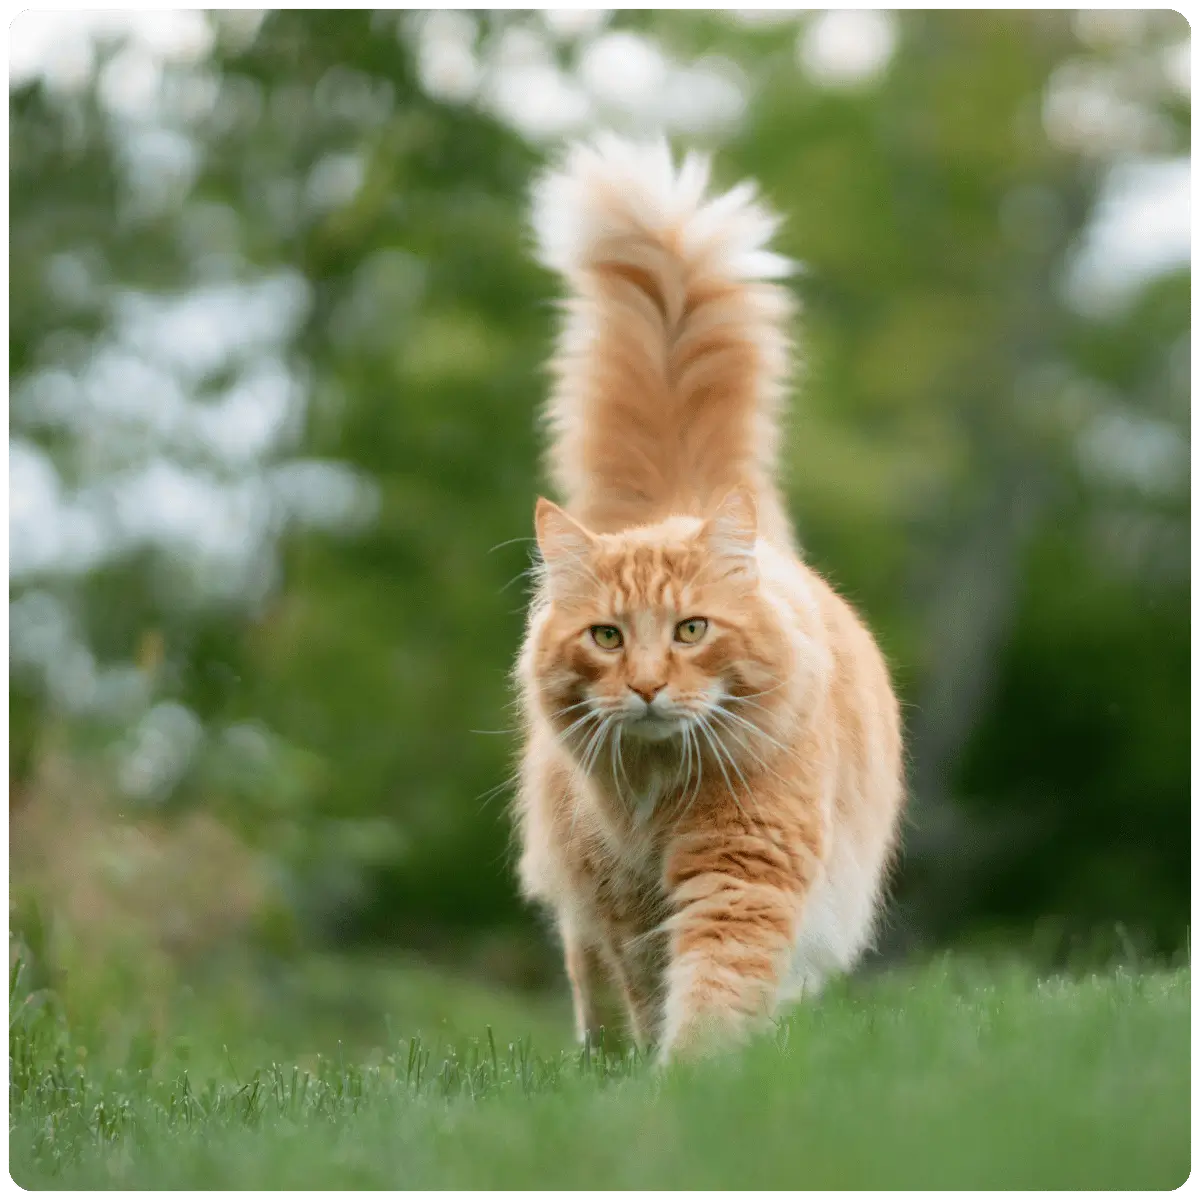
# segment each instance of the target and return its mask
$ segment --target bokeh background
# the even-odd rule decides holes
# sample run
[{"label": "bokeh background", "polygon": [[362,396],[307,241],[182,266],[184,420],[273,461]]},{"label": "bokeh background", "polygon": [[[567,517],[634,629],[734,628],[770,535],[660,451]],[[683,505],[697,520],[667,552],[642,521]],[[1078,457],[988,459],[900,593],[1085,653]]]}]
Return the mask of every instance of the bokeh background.
[{"label": "bokeh background", "polygon": [[564,139],[604,125],[715,149],[721,182],[753,176],[786,219],[780,248],[800,261],[802,362],[785,455],[787,492],[805,549],[878,630],[905,702],[913,796],[904,861],[878,964],[952,949],[1030,957],[1044,967],[1179,954],[1186,945],[1189,886],[1189,240],[1190,36],[1183,16],[1164,12],[285,12],[21,14],[10,29],[10,911],[15,945],[71,1006],[113,1026],[168,1028],[187,1007],[220,1004],[249,1021],[331,1020],[339,1029],[443,1017],[463,995],[519,994],[512,1012],[566,1012],[555,947],[514,894],[506,810],[514,744],[507,673],[521,634],[532,503],[541,486],[536,413],[553,326],[554,281],[533,264],[523,215],[530,176]]}]

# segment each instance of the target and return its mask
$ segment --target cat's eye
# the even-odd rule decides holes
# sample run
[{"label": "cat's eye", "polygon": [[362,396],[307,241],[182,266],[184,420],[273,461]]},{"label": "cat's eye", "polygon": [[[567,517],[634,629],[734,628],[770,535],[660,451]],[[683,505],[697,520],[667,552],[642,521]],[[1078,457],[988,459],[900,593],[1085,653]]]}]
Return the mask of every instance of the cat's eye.
[{"label": "cat's eye", "polygon": [[690,645],[699,642],[704,636],[708,627],[708,622],[705,618],[695,617],[679,622],[675,630],[675,639],[679,642]]},{"label": "cat's eye", "polygon": [[615,650],[620,648],[624,642],[621,632],[617,627],[609,625],[596,625],[591,627],[590,632],[595,644],[604,650]]}]

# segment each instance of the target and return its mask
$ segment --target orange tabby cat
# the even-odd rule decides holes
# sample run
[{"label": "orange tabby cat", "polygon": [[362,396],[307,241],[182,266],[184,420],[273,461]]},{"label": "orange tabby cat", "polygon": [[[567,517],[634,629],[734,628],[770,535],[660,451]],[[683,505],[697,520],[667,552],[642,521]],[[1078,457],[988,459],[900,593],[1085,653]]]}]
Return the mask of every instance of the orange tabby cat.
[{"label": "orange tabby cat", "polygon": [[570,292],[553,368],[550,468],[566,509],[539,499],[535,525],[543,564],[517,669],[526,736],[517,804],[522,891],[551,908],[562,937],[580,1037],[595,1025],[593,988],[599,968],[609,972],[624,996],[634,1038],[658,1045],[660,1061],[734,1041],[832,973],[851,968],[871,936],[903,803],[901,735],[896,701],[877,645],[849,606],[799,557],[774,479],[779,411],[788,364],[789,293],[776,282],[789,265],[765,248],[776,224],[746,185],[710,198],[707,161],[690,155],[676,168],[665,145],[638,146],[611,137],[573,148],[535,191],[534,224],[543,263],[563,275]]}]

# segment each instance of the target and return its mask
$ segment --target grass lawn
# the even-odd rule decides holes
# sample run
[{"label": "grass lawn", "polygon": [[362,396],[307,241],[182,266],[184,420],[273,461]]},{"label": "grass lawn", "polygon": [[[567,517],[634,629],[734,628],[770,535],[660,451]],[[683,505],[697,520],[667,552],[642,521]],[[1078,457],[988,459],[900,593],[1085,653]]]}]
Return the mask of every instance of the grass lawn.
[{"label": "grass lawn", "polygon": [[[419,1038],[412,1023],[384,1044],[325,1055],[276,1056],[266,1042],[235,1049],[201,1054],[158,1043],[131,1047],[121,1065],[84,1055],[63,1022],[17,993],[10,1019],[10,1172],[26,1188],[817,1188],[1175,1189],[1190,1171],[1190,971],[1118,972],[1077,980],[1038,981],[1019,969],[976,969],[948,959],[941,964],[842,984],[739,1056],[660,1074],[613,1049],[562,1050],[560,1013],[532,1010],[527,1019],[512,996],[440,994],[432,981],[399,986],[399,995],[421,994],[429,1032]],[[446,1008],[457,1015],[448,1026],[432,1015]]]}]

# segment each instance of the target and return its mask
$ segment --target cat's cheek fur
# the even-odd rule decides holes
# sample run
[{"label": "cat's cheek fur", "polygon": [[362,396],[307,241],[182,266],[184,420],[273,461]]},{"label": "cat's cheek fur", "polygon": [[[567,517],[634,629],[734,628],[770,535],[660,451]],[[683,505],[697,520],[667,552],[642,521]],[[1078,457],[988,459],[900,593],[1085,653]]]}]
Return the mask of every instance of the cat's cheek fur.
[{"label": "cat's cheek fur", "polygon": [[522,681],[537,698],[545,718],[553,724],[567,708],[563,729],[583,715],[583,709],[576,707],[591,697],[604,672],[603,664],[583,646],[576,626],[556,612],[548,603],[531,623],[527,636],[526,649],[517,668],[518,684]]}]

